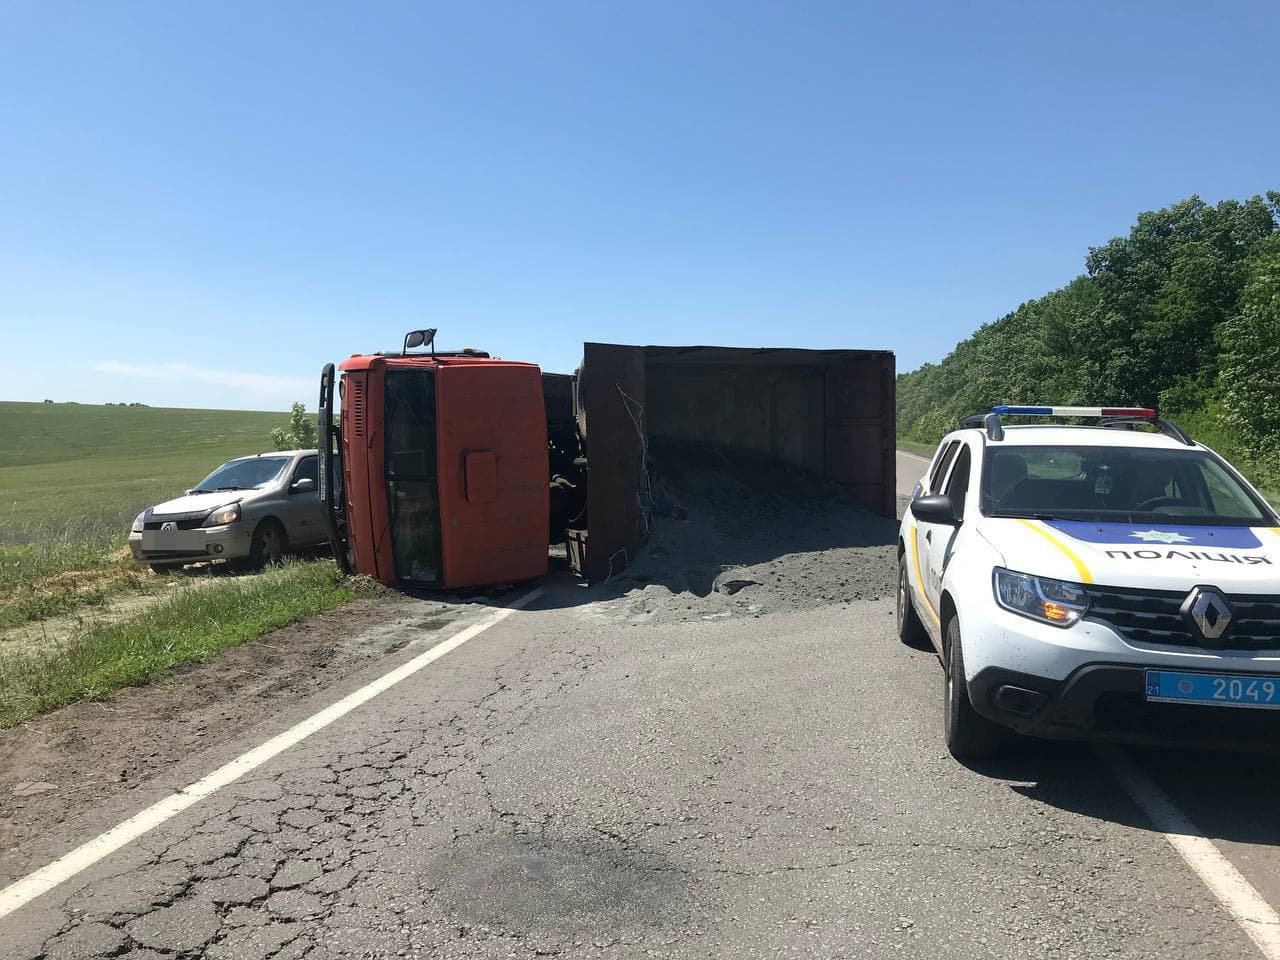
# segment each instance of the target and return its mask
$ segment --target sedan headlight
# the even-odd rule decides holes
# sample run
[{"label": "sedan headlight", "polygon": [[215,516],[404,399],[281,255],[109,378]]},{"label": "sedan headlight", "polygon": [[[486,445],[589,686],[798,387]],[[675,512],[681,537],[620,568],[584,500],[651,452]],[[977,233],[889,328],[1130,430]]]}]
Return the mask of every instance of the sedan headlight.
[{"label": "sedan headlight", "polygon": [[241,519],[241,508],[238,502],[219,507],[212,511],[202,524],[206,527],[219,526],[237,522]]},{"label": "sedan headlight", "polygon": [[1001,607],[1034,620],[1060,627],[1068,627],[1079,621],[1088,610],[1088,599],[1082,586],[1078,584],[996,568],[993,577],[995,598]]},{"label": "sedan headlight", "polygon": [[142,511],[134,520],[131,527],[131,532],[137,533],[143,531],[146,511]]}]

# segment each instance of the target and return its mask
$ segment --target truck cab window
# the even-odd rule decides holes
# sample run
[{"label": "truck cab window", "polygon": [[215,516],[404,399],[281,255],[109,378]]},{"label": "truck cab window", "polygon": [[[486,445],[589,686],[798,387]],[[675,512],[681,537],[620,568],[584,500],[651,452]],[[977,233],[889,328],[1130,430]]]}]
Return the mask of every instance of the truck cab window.
[{"label": "truck cab window", "polygon": [[395,572],[399,580],[425,584],[437,583],[443,574],[437,470],[435,377],[430,369],[406,369],[387,371],[385,394],[385,469]]}]

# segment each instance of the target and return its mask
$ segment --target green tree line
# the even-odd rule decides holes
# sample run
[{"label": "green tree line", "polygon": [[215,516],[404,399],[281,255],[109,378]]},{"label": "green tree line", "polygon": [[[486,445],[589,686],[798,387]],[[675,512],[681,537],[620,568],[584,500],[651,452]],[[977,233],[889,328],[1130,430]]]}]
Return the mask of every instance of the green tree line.
[{"label": "green tree line", "polygon": [[1261,483],[1280,484],[1280,191],[1242,201],[1226,200],[1213,206],[1194,196],[1161,210],[1141,214],[1129,232],[1089,251],[1084,275],[974,332],[938,364],[928,364],[897,377],[897,421],[901,438],[932,444],[967,416],[1001,403],[1153,406],[1191,431],[1194,436],[1247,467]]}]

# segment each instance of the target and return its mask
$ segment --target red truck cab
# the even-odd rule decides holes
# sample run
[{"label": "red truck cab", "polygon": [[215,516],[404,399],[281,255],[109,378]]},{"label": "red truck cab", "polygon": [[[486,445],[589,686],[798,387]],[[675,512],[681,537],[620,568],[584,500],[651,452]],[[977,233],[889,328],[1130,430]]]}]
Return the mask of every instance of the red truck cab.
[{"label": "red truck cab", "polygon": [[541,370],[536,364],[499,360],[473,350],[452,354],[408,354],[354,355],[339,365],[339,422],[332,422],[334,370],[329,364],[322,375],[320,428],[321,498],[326,504],[336,556],[343,567],[390,585],[447,588],[509,583],[538,577],[547,572],[549,523],[547,430]]}]

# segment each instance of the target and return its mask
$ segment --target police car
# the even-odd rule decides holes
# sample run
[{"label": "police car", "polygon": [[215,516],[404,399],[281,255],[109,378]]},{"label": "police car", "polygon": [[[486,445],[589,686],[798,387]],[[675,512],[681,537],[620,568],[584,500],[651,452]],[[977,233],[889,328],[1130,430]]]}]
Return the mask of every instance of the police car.
[{"label": "police car", "polygon": [[[954,757],[976,759],[993,756],[1013,731],[1040,737],[1137,741],[1172,739],[1213,744],[1279,735],[1280,708],[1280,518],[1243,476],[1219,456],[1146,408],[998,406],[945,437],[916,488],[901,525],[898,552],[897,626],[904,643],[935,648],[945,668],[945,741]],[[1002,416],[1087,418],[1090,425],[1004,425]]]}]

